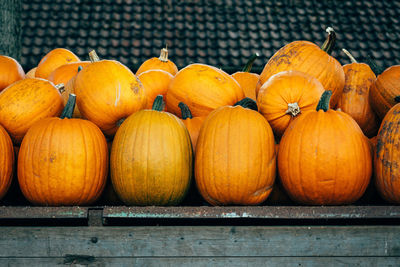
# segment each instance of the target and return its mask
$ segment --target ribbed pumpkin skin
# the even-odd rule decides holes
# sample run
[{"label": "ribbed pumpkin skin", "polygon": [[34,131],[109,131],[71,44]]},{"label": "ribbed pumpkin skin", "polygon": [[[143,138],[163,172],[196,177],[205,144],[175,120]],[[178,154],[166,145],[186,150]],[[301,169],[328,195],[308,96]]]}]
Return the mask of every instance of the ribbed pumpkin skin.
[{"label": "ribbed pumpkin skin", "polygon": [[0,183],[0,201],[4,197],[8,190],[11,184],[13,175],[14,158],[14,154],[13,145],[11,139],[8,134],[2,126],[0,126]]},{"label": "ribbed pumpkin skin", "polygon": [[400,161],[400,137],[399,133],[400,129],[400,105],[398,104],[389,110],[383,120],[377,136],[376,150],[374,156],[374,163],[375,183],[379,193],[385,200],[394,203],[400,203],[400,171],[399,167]]},{"label": "ribbed pumpkin skin", "polygon": [[36,123],[30,128],[21,145],[18,160],[18,180],[24,196],[31,202],[38,205],[58,206],[63,205],[89,205],[98,199],[105,186],[108,168],[108,153],[107,144],[104,136],[97,126],[86,120],[72,119],[47,118]]},{"label": "ribbed pumpkin skin", "polygon": [[278,161],[279,174],[283,185],[287,193],[294,201],[305,204],[318,205],[338,205],[352,203],[360,198],[365,191],[371,178],[372,166],[370,144],[355,121],[348,115],[339,111],[329,110],[325,112],[321,110],[308,113],[295,120],[290,124],[282,138],[279,146]]},{"label": "ribbed pumpkin skin", "polygon": [[151,109],[154,101],[157,95],[161,95],[165,96],[167,92],[169,84],[173,77],[170,73],[162,70],[149,70],[138,74],[138,78],[142,83],[145,90],[146,97],[147,99],[147,103],[146,108]]},{"label": "ribbed pumpkin skin", "polygon": [[157,69],[159,70],[163,70],[169,73],[174,76],[178,71],[178,69],[176,65],[170,59],[166,62],[162,61],[158,58],[154,57],[149,59],[142,63],[142,64],[137,71],[136,74],[137,75],[149,70],[153,70]]},{"label": "ribbed pumpkin skin", "polygon": [[38,65],[35,73],[35,77],[41,78],[48,79],[49,75],[56,69],[61,66],[68,63],[77,62],[81,60],[72,52],[66,49],[62,48],[57,48],[52,50],[42,58]]},{"label": "ribbed pumpkin skin", "polygon": [[172,80],[169,86],[166,97],[166,106],[168,111],[180,117],[181,116],[181,112],[178,106],[179,102],[183,102],[188,105],[192,113],[193,117],[207,116],[211,111],[219,107],[227,105],[232,105],[244,98],[244,93],[242,89],[235,79],[223,71],[211,66],[203,64],[191,64],[178,72]]},{"label": "ribbed pumpkin skin", "polygon": [[380,74],[372,85],[370,89],[370,95],[369,99],[373,109],[379,117],[379,118],[383,119],[386,114],[389,110],[392,107],[396,104],[395,97],[400,95],[400,65],[396,65],[390,67]]},{"label": "ribbed pumpkin skin", "polygon": [[88,61],[82,61],[80,62],[76,62],[62,65],[56,69],[49,75],[48,80],[53,82],[54,84],[58,84],[62,83],[65,85],[72,78],[78,73],[78,67],[81,66],[82,68],[86,66],[91,63]]},{"label": "ribbed pumpkin skin", "polygon": [[196,183],[200,193],[206,201],[213,205],[255,205],[264,201],[270,193],[275,179],[276,165],[276,158],[274,138],[271,128],[268,123],[258,112],[238,106],[226,106],[213,111],[205,120],[201,129],[197,143],[195,161],[195,175]]},{"label": "ribbed pumpkin skin", "polygon": [[131,71],[125,66],[117,61],[109,60],[103,60],[94,62],[82,69],[76,76],[74,90],[76,95],[77,103],[80,112],[83,117],[88,119],[96,124],[105,134],[110,136],[114,135],[118,127],[118,122],[135,112],[143,108],[146,104],[145,92],[141,83]]},{"label": "ribbed pumpkin skin", "polygon": [[25,77],[25,73],[20,64],[14,59],[10,57],[2,55],[0,55],[0,91],[7,87],[13,83],[24,78]]},{"label": "ribbed pumpkin skin", "polygon": [[18,81],[0,93],[0,123],[7,131],[15,144],[19,144],[27,131],[38,120],[48,117],[59,116],[61,113],[64,106],[61,95],[52,83],[46,80],[37,78],[29,78]]},{"label": "ribbed pumpkin skin", "polygon": [[265,66],[260,76],[261,83],[263,84],[272,76],[282,71],[295,70],[303,72],[315,77],[321,82],[325,90],[332,90],[333,94],[331,100],[331,106],[335,107],[344,86],[345,78],[343,69],[340,63],[313,43],[306,41],[295,41],[284,46],[273,55]]},{"label": "ribbed pumpkin skin", "polygon": [[110,165],[112,182],[115,190],[120,199],[127,205],[174,205],[180,203],[185,196],[191,182],[193,163],[192,151],[189,134],[181,121],[170,113],[151,110],[142,110],[127,118],[119,128],[113,140]]},{"label": "ribbed pumpkin skin", "polygon": [[369,102],[369,91],[376,78],[376,76],[368,65],[363,63],[354,63],[343,66],[345,74],[345,84],[342,95],[340,97],[337,107],[342,111],[350,115],[359,125],[366,136],[370,137],[375,136],[379,128],[379,120],[372,108]]},{"label": "ribbed pumpkin skin", "polygon": [[244,92],[245,97],[248,97],[254,100],[256,100],[256,89],[259,83],[260,77],[261,76],[255,73],[245,72],[237,72],[231,75],[239,84],[242,88]]}]

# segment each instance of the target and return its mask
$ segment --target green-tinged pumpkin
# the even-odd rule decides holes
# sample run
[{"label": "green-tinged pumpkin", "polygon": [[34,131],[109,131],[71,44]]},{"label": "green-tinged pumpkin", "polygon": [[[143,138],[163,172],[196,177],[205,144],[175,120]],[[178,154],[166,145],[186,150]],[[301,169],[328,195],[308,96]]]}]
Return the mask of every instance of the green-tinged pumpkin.
[{"label": "green-tinged pumpkin", "polygon": [[14,158],[14,154],[13,145],[11,139],[5,129],[0,125],[0,182],[0,201],[4,197],[10,187],[12,181],[13,175]]}]

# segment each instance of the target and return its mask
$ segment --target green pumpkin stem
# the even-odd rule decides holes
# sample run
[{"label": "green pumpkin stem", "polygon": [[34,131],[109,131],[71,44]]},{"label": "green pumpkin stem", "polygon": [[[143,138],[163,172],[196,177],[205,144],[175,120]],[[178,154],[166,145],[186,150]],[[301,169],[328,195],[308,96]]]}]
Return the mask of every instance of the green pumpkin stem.
[{"label": "green pumpkin stem", "polygon": [[193,117],[189,108],[185,103],[181,102],[178,105],[178,106],[181,110],[182,118],[184,120],[188,119],[192,119]]},{"label": "green pumpkin stem", "polygon": [[82,66],[79,65],[78,68],[78,72],[79,72],[83,69]]},{"label": "green pumpkin stem", "polygon": [[328,111],[329,107],[329,105],[330,99],[332,95],[332,91],[330,90],[326,90],[322,95],[317,106],[316,110],[318,111],[322,109],[324,112]]},{"label": "green pumpkin stem", "polygon": [[234,106],[241,106],[245,108],[251,109],[257,111],[258,111],[257,102],[252,99],[247,97],[243,99],[234,104]]},{"label": "green pumpkin stem", "polygon": [[164,100],[163,102],[163,97],[162,95],[158,95],[155,99],[152,106],[152,110],[161,111],[163,111],[165,104]]},{"label": "green pumpkin stem", "polygon": [[349,51],[343,48],[342,51],[345,52],[343,53],[347,55],[352,63],[357,63],[356,59],[355,59]]},{"label": "green pumpkin stem", "polygon": [[93,50],[89,52],[89,56],[90,60],[92,63],[95,62],[100,61],[100,59],[97,54],[95,50]]},{"label": "green pumpkin stem", "polygon": [[375,60],[372,56],[373,55],[368,55],[366,59],[367,64],[371,67],[371,69],[374,73],[377,76],[384,72],[384,68],[378,65]]},{"label": "green pumpkin stem", "polygon": [[394,99],[394,100],[396,103],[400,103],[400,94],[398,97],[397,95]]},{"label": "green pumpkin stem", "polygon": [[260,56],[258,55],[260,54],[256,53],[252,55],[247,62],[242,71],[245,72],[250,72],[254,62],[255,62],[255,60]]},{"label": "green pumpkin stem", "polygon": [[333,28],[332,27],[328,27],[326,30],[326,31],[328,34],[327,38],[321,47],[322,50],[329,54],[331,54],[332,51],[334,47],[336,39],[336,34]]},{"label": "green pumpkin stem", "polygon": [[64,108],[60,117],[62,119],[66,118],[71,119],[74,111],[76,100],[76,95],[74,94],[69,94],[69,97],[67,102]]}]

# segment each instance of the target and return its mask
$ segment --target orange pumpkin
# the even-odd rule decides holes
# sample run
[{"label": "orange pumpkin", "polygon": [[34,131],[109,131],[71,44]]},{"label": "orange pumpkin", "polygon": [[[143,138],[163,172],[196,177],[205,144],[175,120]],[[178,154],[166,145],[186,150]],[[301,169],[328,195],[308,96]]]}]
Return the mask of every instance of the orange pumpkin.
[{"label": "orange pumpkin", "polygon": [[265,117],[271,126],[276,136],[280,138],[290,123],[297,117],[307,113],[315,109],[321,96],[324,91],[324,88],[318,80],[312,76],[298,71],[284,71],[273,76],[261,87],[257,99],[260,113]]},{"label": "orange pumpkin", "polygon": [[194,117],[206,116],[213,110],[222,106],[234,104],[244,97],[244,92],[238,83],[228,74],[221,70],[214,67],[203,64],[191,64],[178,72],[172,80],[169,86],[166,97],[166,106],[168,111],[180,117],[181,112],[178,106],[180,102],[186,103],[190,109]]},{"label": "orange pumpkin", "polygon": [[[68,81],[65,85],[64,89],[61,93],[61,95],[63,99],[64,105],[67,103],[70,94],[75,94],[74,85],[75,85],[76,75],[69,79]],[[75,118],[80,118],[82,117],[80,112],[78,106],[75,106],[72,117]],[[76,74],[82,69],[82,68],[79,64],[77,67]]]},{"label": "orange pumpkin", "polygon": [[0,55],[0,91],[1,91],[13,83],[24,78],[26,76],[25,75],[24,71],[19,63],[14,59],[10,57],[2,55]]},{"label": "orange pumpkin", "polygon": [[[49,75],[48,80],[53,82],[54,84],[58,84],[62,83],[66,85],[70,79],[74,77],[78,72],[78,69],[81,69],[91,63],[88,61],[79,61],[81,62],[77,62],[65,64],[61,66],[56,69]],[[66,98],[68,99],[69,94],[66,94]]]},{"label": "orange pumpkin", "polygon": [[81,60],[72,52],[66,49],[62,48],[57,48],[52,50],[42,58],[38,65],[35,73],[35,77],[41,78],[48,79],[49,75],[56,69],[61,66],[68,63],[77,62]]},{"label": "orange pumpkin", "polygon": [[379,120],[372,108],[369,102],[369,93],[371,85],[375,82],[376,76],[368,65],[364,63],[358,63],[347,50],[343,49],[353,63],[342,66],[345,73],[345,84],[342,95],[341,95],[337,106],[342,111],[350,115],[359,125],[366,136],[370,137],[375,136],[379,128]]},{"label": "orange pumpkin", "polygon": [[325,91],[316,110],[299,117],[290,124],[282,138],[279,146],[278,161],[279,174],[285,190],[294,201],[301,203],[315,205],[336,205],[353,203],[363,195],[370,181],[372,170],[372,164],[369,140],[365,137],[357,123],[346,113],[329,109],[329,99],[332,91]]},{"label": "orange pumpkin", "polygon": [[71,119],[75,102],[73,94],[60,117],[46,118],[35,123],[28,131],[20,147],[18,162],[18,180],[24,196],[32,203],[39,205],[59,206],[64,205],[89,205],[99,198],[105,186],[108,167],[108,153],[107,144],[104,136],[98,127],[90,121],[78,119]]},{"label": "orange pumpkin", "polygon": [[11,184],[13,176],[14,154],[13,145],[11,139],[5,129],[0,125],[0,152],[1,150],[0,157],[0,200],[5,196]]},{"label": "orange pumpkin", "polygon": [[142,63],[142,64],[138,69],[136,73],[136,75],[138,75],[146,71],[156,69],[163,70],[173,75],[175,75],[178,71],[178,69],[174,62],[168,59],[168,51],[167,47],[162,49],[161,48],[161,52],[159,58],[155,57],[149,59]]},{"label": "orange pumpkin", "polygon": [[142,84],[132,72],[125,66],[119,62],[114,60],[100,60],[93,50],[90,54],[92,63],[83,68],[76,76],[74,84],[74,90],[77,97],[77,105],[82,116],[93,122],[108,136],[113,136],[124,119],[133,113],[145,107],[146,103],[145,93]]},{"label": "orange pumpkin", "polygon": [[236,106],[228,106],[220,107],[208,115],[201,128],[197,143],[195,161],[195,177],[197,186],[202,197],[212,205],[255,205],[264,201],[270,193],[274,183],[276,173],[276,158],[274,137],[271,128],[265,118],[256,111],[246,108],[256,103],[248,98]]},{"label": "orange pumpkin", "polygon": [[332,90],[333,92],[331,103],[331,107],[335,107],[338,100],[343,90],[345,79],[343,68],[339,62],[329,54],[333,47],[335,39],[335,34],[332,28],[328,28],[327,31],[329,34],[327,39],[320,49],[316,44],[306,41],[297,41],[290,43],[283,47],[273,55],[265,66],[260,76],[261,83],[263,84],[272,76],[282,71],[293,70],[301,71],[317,78],[326,90]]},{"label": "orange pumpkin", "polygon": [[395,65],[388,68],[379,75],[377,77],[375,81],[372,85],[370,89],[370,93],[369,100],[371,104],[373,109],[379,117],[382,120],[386,114],[389,110],[392,107],[396,104],[395,97],[400,95],[400,65]]},{"label": "orange pumpkin", "polygon": [[161,95],[165,96],[167,92],[169,84],[173,77],[170,73],[162,70],[149,70],[138,74],[138,78],[141,82],[144,88],[147,99],[147,103],[146,108],[151,109],[153,103],[157,95]]},{"label": "orange pumpkin", "polygon": [[35,78],[35,75],[37,67],[34,67],[25,74],[25,78]]},{"label": "orange pumpkin", "polygon": [[377,138],[376,150],[374,154],[374,163],[375,183],[378,191],[382,198],[392,203],[400,203],[400,168],[399,170],[400,162],[400,137],[399,133],[400,129],[400,104],[397,104],[391,108],[384,118],[380,127]]},{"label": "orange pumpkin", "polygon": [[193,156],[189,134],[182,122],[176,116],[163,111],[163,103],[162,96],[158,96],[154,102],[152,110],[142,110],[128,117],[118,130],[113,141],[110,161],[111,177],[114,188],[120,199],[127,205],[175,205],[181,202],[188,191],[192,175]]},{"label": "orange pumpkin", "polygon": [[255,60],[259,57],[259,53],[255,53],[249,60],[246,64],[243,70],[239,72],[235,72],[232,76],[240,85],[244,91],[245,97],[248,97],[254,100],[256,100],[256,89],[260,84],[259,80],[260,76],[259,75],[255,73],[251,73],[251,68]]},{"label": "orange pumpkin", "polygon": [[0,93],[0,122],[10,135],[15,144],[19,144],[27,131],[35,122],[44,118],[60,115],[64,106],[62,98],[58,87],[54,86],[54,84],[46,80],[37,78],[28,78],[19,81],[11,85]]},{"label": "orange pumpkin", "polygon": [[197,141],[200,130],[201,127],[206,117],[193,117],[190,110],[188,106],[182,102],[179,102],[179,107],[181,110],[182,121],[186,127],[189,132],[193,149],[194,153],[196,149],[196,147]]}]

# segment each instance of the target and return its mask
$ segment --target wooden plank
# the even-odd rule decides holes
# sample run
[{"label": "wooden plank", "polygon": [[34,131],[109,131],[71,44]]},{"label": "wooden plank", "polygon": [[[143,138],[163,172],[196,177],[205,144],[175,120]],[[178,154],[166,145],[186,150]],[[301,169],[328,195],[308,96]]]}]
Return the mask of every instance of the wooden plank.
[{"label": "wooden plank", "polygon": [[285,256],[312,256],[335,257],[351,256],[362,257],[385,256],[400,257],[400,226],[313,226],[309,227],[301,226],[263,226],[247,227],[213,226],[147,227],[140,226],[136,227],[0,227],[0,257],[63,257],[67,254],[76,255],[82,254],[97,257],[181,257],[250,256],[254,257]]},{"label": "wooden plank", "polygon": [[69,207],[46,207],[16,206],[0,206],[0,219],[84,219],[88,217],[88,211],[89,207],[81,207],[77,206]]},{"label": "wooden plank", "polygon": [[228,266],[232,267],[241,266],[269,266],[273,267],[290,266],[300,266],[317,267],[322,266],[326,267],[369,266],[399,266],[400,257],[309,257],[212,257],[208,258],[200,257],[170,258],[110,258],[98,257],[87,260],[79,260],[71,261],[71,258],[65,257],[60,257],[56,258],[0,258],[0,266],[40,266],[44,267],[63,266],[117,266],[121,267],[142,266],[152,267],[167,266],[173,267],[178,266],[209,267],[209,266],[218,267],[224,267]]}]

